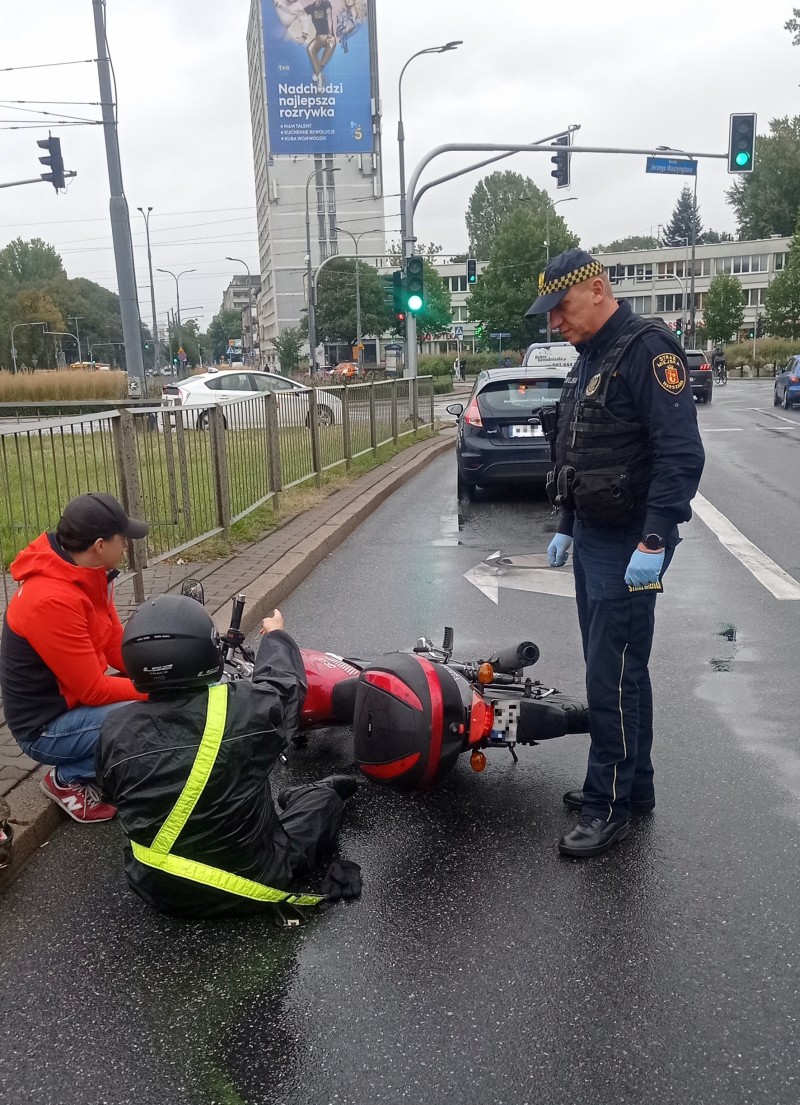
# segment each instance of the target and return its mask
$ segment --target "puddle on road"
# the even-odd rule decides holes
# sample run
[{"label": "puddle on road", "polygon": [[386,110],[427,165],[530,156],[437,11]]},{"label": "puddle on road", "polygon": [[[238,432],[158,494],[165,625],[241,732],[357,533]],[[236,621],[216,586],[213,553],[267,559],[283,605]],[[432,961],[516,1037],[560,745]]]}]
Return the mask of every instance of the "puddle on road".
[{"label": "puddle on road", "polygon": [[436,538],[432,541],[433,546],[458,546],[464,544],[460,539],[460,534],[464,527],[465,518],[462,513],[449,513],[440,515],[440,537]]},{"label": "puddle on road", "polygon": [[735,661],[737,657],[738,648],[737,643],[737,630],[735,626],[729,623],[722,623],[721,627],[717,632],[717,636],[728,642],[731,647],[725,650],[725,656],[713,657],[708,661],[713,672],[729,672],[733,671]]}]

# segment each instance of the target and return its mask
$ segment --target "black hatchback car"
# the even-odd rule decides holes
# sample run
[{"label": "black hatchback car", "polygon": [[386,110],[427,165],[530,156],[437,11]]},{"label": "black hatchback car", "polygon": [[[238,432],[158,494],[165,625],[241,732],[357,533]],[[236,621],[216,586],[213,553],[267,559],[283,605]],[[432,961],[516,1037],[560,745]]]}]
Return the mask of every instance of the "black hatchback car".
[{"label": "black hatchback car", "polygon": [[466,406],[456,402],[447,407],[448,412],[458,417],[458,433],[456,446],[459,496],[473,496],[477,487],[506,486],[513,483],[532,482],[543,484],[551,467],[550,448],[544,436],[539,416],[544,407],[551,406],[559,399],[568,368],[521,368],[487,369],[479,374]]},{"label": "black hatchback car", "polygon": [[706,355],[702,350],[685,349],[684,354],[688,365],[691,388],[694,396],[699,402],[708,403],[713,400],[714,373]]}]

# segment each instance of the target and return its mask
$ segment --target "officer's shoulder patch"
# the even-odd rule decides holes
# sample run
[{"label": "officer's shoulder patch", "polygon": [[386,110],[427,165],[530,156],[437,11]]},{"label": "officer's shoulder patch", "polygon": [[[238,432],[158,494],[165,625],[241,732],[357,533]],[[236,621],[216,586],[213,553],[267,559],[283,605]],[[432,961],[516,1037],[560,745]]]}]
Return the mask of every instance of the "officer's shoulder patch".
[{"label": "officer's shoulder patch", "polygon": [[658,384],[666,391],[672,394],[676,394],[682,391],[686,384],[687,377],[685,364],[675,352],[664,352],[657,355],[652,362],[653,371]]},{"label": "officer's shoulder patch", "polygon": [[590,379],[585,392],[586,396],[593,396],[599,389],[602,377],[601,373],[597,373]]}]

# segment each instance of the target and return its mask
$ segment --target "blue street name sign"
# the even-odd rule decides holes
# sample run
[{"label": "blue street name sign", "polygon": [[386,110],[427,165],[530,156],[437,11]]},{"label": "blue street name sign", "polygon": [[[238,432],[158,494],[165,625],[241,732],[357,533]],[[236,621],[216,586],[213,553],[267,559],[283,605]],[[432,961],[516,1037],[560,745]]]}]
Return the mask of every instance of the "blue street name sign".
[{"label": "blue street name sign", "polygon": [[494,332],[489,334],[490,339],[494,339],[496,340],[508,338],[512,337],[511,332]]},{"label": "blue street name sign", "polygon": [[647,158],[646,173],[674,175],[686,175],[695,176],[697,172],[697,162],[693,160],[688,160],[664,157],[656,157],[652,156]]}]

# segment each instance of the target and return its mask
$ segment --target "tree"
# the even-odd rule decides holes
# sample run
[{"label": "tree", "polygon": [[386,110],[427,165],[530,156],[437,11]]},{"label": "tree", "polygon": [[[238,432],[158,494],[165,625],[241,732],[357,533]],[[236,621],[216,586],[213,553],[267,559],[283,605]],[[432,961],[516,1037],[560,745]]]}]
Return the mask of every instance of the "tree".
[{"label": "tree", "polygon": [[[46,323],[46,329],[52,331],[66,331],[63,316],[51,298],[36,288],[23,288],[14,295],[9,304],[9,317],[16,323]],[[14,338],[17,366],[48,368],[56,366],[56,353],[61,350],[61,342],[68,339],[45,337],[42,326],[24,326],[17,327]]]},{"label": "tree", "polygon": [[[547,318],[543,315],[528,319],[523,316],[538,295],[538,279],[546,264],[546,207],[534,208],[527,204],[518,208],[507,217],[496,237],[486,269],[467,301],[470,320],[483,323],[488,331],[511,332],[509,344],[516,348],[523,348],[532,342],[542,340]],[[553,213],[550,218],[551,256],[578,245],[578,238],[569,231],[562,217]]]},{"label": "tree", "polygon": [[[355,259],[351,257],[340,257],[326,265],[319,277],[316,325],[318,340],[325,342],[346,342],[353,345],[357,337]],[[359,260],[359,280],[360,290],[362,335],[380,335],[390,328],[394,316],[384,300],[384,285],[380,274],[374,267]]]},{"label": "tree", "polygon": [[614,240],[607,245],[597,245],[590,252],[594,254],[612,253],[644,249],[653,249],[659,247],[659,242],[657,238],[651,236],[641,235],[636,235]]},{"label": "tree", "polygon": [[276,349],[281,369],[285,374],[295,370],[300,362],[300,354],[304,339],[302,331],[297,328],[287,328],[280,333],[278,337],[269,339],[272,346]]},{"label": "tree", "polygon": [[790,265],[781,272],[773,279],[768,288],[765,301],[765,315],[766,329],[771,335],[795,339],[800,331],[800,266]]},{"label": "tree", "polygon": [[728,274],[720,274],[712,280],[704,299],[704,312],[703,327],[709,338],[714,342],[727,342],[742,325],[744,317],[744,297],[741,283],[735,276]]},{"label": "tree", "polygon": [[[431,262],[435,261],[442,253],[442,246],[434,243],[426,243],[416,242],[415,252]],[[396,242],[390,244],[387,251],[387,255],[390,261],[399,267],[403,264],[404,258],[403,250],[401,244]]]},{"label": "tree", "polygon": [[17,286],[25,286],[52,279],[66,276],[61,258],[54,248],[40,239],[36,239],[26,242],[18,238],[10,243],[0,251],[0,277]]},{"label": "tree", "polygon": [[792,234],[800,204],[800,116],[788,117],[770,120],[770,134],[757,137],[755,162],[752,173],[739,176],[725,195],[735,212],[739,240],[767,239],[772,233],[787,236]]},{"label": "tree", "polygon": [[539,207],[550,201],[544,191],[536,186],[531,179],[513,171],[499,171],[490,174],[477,184],[470,197],[466,214],[466,224],[469,237],[469,255],[485,261],[491,256],[494,242],[504,221],[521,207]]},{"label": "tree", "polygon": [[796,46],[800,45],[800,8],[793,8],[793,18],[787,21],[784,25],[784,29],[793,34],[792,44]]},{"label": "tree", "polygon": [[216,314],[209,325],[206,336],[207,341],[210,346],[213,359],[217,361],[224,357],[229,347],[229,339],[242,339],[242,322],[241,313],[236,310],[224,310]]},{"label": "tree", "polygon": [[706,244],[717,244],[722,242],[733,241],[734,239],[733,235],[726,231],[720,232],[710,229],[703,232],[703,242]]},{"label": "tree", "polygon": [[694,224],[694,240],[700,243],[703,239],[699,208],[694,212],[694,202],[693,189],[686,184],[682,189],[669,222],[663,233],[663,244],[667,246],[675,246],[680,245],[687,241],[692,242]]}]

